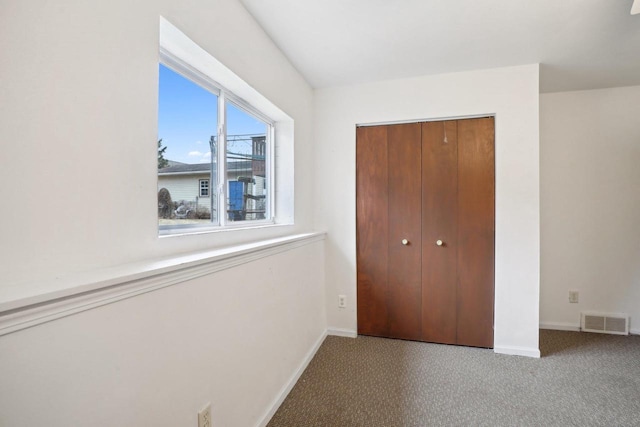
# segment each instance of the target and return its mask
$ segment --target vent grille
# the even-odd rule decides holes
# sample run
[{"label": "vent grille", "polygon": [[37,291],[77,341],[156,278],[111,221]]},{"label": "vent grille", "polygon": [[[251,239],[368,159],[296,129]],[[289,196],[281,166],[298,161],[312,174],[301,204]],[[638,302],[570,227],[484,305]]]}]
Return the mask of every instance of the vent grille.
[{"label": "vent grille", "polygon": [[582,313],[581,318],[581,327],[583,331],[590,332],[625,335],[629,335],[628,315],[624,314],[602,313]]}]

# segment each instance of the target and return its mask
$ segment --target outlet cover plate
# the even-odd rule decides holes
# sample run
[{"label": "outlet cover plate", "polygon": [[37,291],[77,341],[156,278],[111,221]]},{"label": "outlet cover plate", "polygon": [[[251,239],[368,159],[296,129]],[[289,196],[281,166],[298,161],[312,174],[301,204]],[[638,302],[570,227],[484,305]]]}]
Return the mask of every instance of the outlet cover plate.
[{"label": "outlet cover plate", "polygon": [[579,301],[579,292],[575,290],[570,290],[569,293],[569,303],[578,303]]},{"label": "outlet cover plate", "polygon": [[338,307],[341,308],[346,308],[346,295],[339,295],[339,302]]}]

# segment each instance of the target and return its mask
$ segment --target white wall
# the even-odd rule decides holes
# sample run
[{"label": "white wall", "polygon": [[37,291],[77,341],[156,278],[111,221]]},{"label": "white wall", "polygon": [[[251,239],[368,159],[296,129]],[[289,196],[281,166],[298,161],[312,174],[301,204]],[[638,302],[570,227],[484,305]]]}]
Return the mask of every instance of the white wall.
[{"label": "white wall", "polygon": [[[316,143],[317,147],[315,190],[318,196],[315,215],[317,228],[328,230],[326,262],[328,323],[331,327],[356,330],[355,201],[355,124],[404,120],[414,120],[496,113],[496,270],[495,293],[495,347],[497,351],[536,356],[538,352],[539,282],[539,180],[538,65],[523,66],[398,80],[345,87],[317,90],[315,100]],[[338,294],[347,294],[348,309],[337,309]]]},{"label": "white wall", "polygon": [[14,427],[42,425],[56,427],[79,426],[197,426],[197,413],[208,402],[212,403],[213,425],[243,427],[256,426],[324,331],[324,313],[323,242],[317,242],[294,250],[285,252],[228,270],[0,337],[0,426]]},{"label": "white wall", "polygon": [[[609,89],[543,94],[540,101],[541,173],[541,324],[546,327],[578,328],[580,320],[580,311],[621,312],[631,314],[631,329],[640,334],[640,130],[638,115],[640,108],[640,86]],[[579,304],[568,303],[568,292],[571,288],[580,291]]]},{"label": "white wall", "polygon": [[[33,1],[8,0],[0,3],[0,190],[3,218],[0,224],[0,302],[8,289],[22,286],[112,266],[310,230],[312,223],[313,135],[312,90],[237,0]],[[0,337],[0,425],[196,426],[196,413],[207,400],[213,402],[215,426],[255,426],[324,330],[323,243],[314,243],[270,258]],[[157,233],[157,107],[159,18],[161,14],[295,120],[295,163],[295,198],[296,226],[158,239]]]}]

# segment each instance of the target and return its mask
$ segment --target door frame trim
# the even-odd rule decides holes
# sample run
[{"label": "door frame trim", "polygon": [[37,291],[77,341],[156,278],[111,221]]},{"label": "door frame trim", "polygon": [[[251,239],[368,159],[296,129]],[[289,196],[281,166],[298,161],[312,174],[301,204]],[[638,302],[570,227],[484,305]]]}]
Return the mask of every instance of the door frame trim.
[{"label": "door frame trim", "polygon": [[[486,114],[482,114],[459,116],[451,116],[435,118],[411,119],[406,120],[386,121],[377,122],[361,123],[356,123],[356,127],[365,127],[386,125],[405,124],[416,123],[431,122],[446,121],[459,120],[472,119],[493,117],[495,121],[496,113],[488,113]],[[494,126],[494,145],[495,143],[495,124]]]}]

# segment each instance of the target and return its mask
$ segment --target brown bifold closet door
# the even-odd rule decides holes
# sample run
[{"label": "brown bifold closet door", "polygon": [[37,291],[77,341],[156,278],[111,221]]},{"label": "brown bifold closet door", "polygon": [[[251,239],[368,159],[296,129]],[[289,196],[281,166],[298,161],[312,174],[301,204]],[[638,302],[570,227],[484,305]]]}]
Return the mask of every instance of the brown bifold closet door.
[{"label": "brown bifold closet door", "polygon": [[494,118],[481,118],[439,122],[430,122],[422,124],[423,164],[423,188],[422,219],[423,229],[422,275],[423,287],[422,297],[423,341],[435,342],[484,347],[493,347],[494,279],[494,204],[495,173],[494,158]]},{"label": "brown bifold closet door", "polygon": [[458,202],[457,217],[458,227],[457,340],[457,344],[470,346],[493,347],[495,232],[495,168],[494,117],[458,120]]},{"label": "brown bifold closet door", "polygon": [[423,165],[422,186],[422,231],[423,239],[422,262],[423,266],[422,273],[422,328],[424,341],[457,344],[457,233],[458,180],[457,161],[458,154],[457,121],[441,122],[427,122],[422,124]]},{"label": "brown bifold closet door", "polygon": [[357,177],[357,222],[358,330],[360,334],[417,340],[421,339],[421,218],[421,159],[420,125],[415,123],[389,126],[361,127],[357,128],[357,147],[356,151]]},{"label": "brown bifold closet door", "polygon": [[421,126],[417,123],[388,126],[388,137],[389,204],[388,209],[389,226],[388,247],[388,296],[389,318],[389,336],[399,338],[421,340],[421,296],[422,290],[421,277]]},{"label": "brown bifold closet door", "polygon": [[366,335],[388,336],[388,242],[389,228],[388,205],[389,194],[388,181],[388,171],[387,126],[357,127],[356,162],[356,175],[357,261],[357,311],[358,333]]},{"label": "brown bifold closet door", "polygon": [[357,128],[356,143],[358,328],[360,334],[483,347],[493,347],[495,182],[494,149],[494,118],[482,118]]}]

